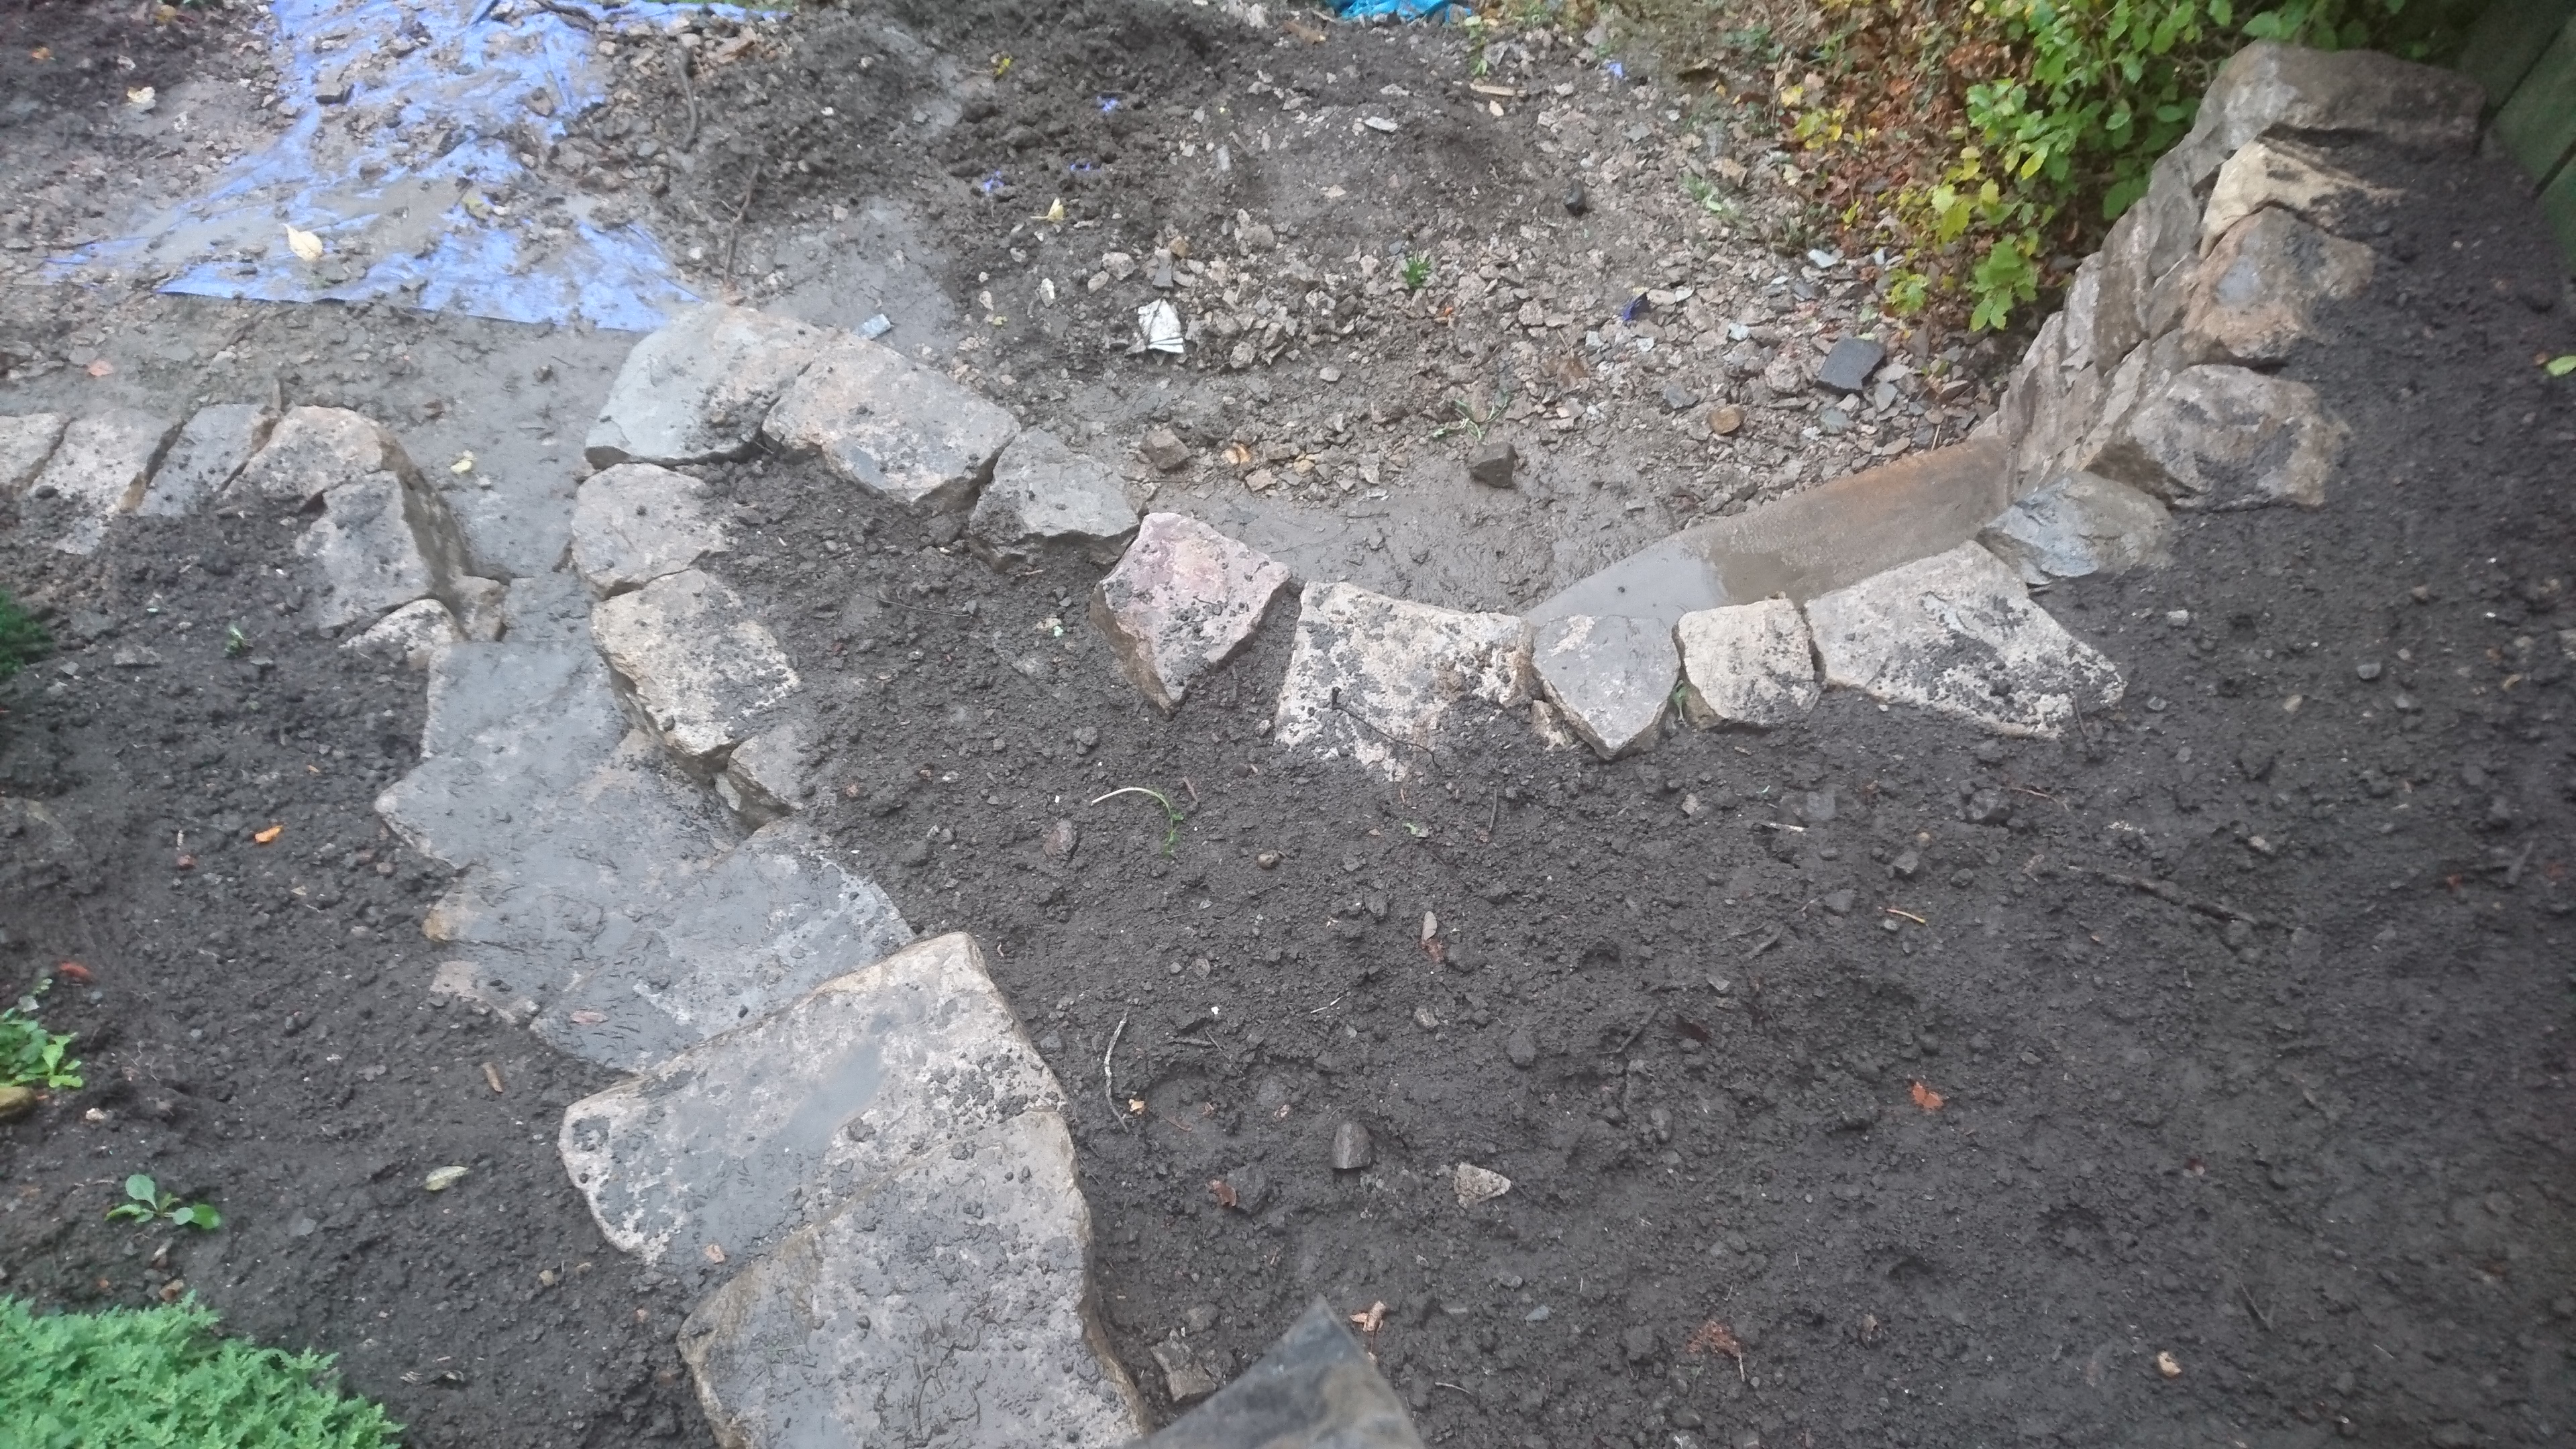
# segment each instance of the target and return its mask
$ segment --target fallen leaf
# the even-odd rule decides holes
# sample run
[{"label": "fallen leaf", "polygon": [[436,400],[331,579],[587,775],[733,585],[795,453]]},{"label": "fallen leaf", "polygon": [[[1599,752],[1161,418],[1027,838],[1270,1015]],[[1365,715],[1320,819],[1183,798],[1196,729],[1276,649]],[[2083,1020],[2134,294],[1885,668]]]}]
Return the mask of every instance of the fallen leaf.
[{"label": "fallen leaf", "polygon": [[1910,1095],[1913,1102],[1920,1109],[1928,1113],[1940,1111],[1945,1104],[1945,1098],[1922,1082],[1916,1081],[1910,1084]]},{"label": "fallen leaf", "polygon": [[39,46],[28,52],[31,60],[40,63],[49,62],[52,58],[52,53],[49,47]]},{"label": "fallen leaf", "polygon": [[288,226],[284,230],[290,252],[299,259],[308,262],[318,261],[324,253],[324,246],[320,237],[315,233]]},{"label": "fallen leaf", "polygon": [[436,1169],[427,1174],[424,1180],[424,1186],[427,1191],[434,1193],[444,1192],[463,1180],[468,1174],[468,1169],[460,1165],[452,1165]]},{"label": "fallen leaf", "polygon": [[2182,1372],[2182,1365],[2171,1351],[2160,1351],[2157,1355],[2155,1361],[2158,1371],[2164,1378],[2171,1379],[2178,1378]]},{"label": "fallen leaf", "polygon": [[126,95],[126,102],[129,108],[138,113],[150,112],[157,103],[157,89],[151,86],[128,88]]},{"label": "fallen leaf", "polygon": [[727,1262],[727,1254],[720,1244],[710,1242],[702,1245],[701,1253],[710,1264],[721,1265]]},{"label": "fallen leaf", "polygon": [[2568,354],[2551,358],[2543,364],[2544,370],[2552,378],[2565,377],[2576,372],[2576,354]]},{"label": "fallen leaf", "polygon": [[112,375],[115,370],[114,365],[106,358],[99,358],[87,364],[84,370],[89,377],[102,378]]},{"label": "fallen leaf", "polygon": [[1239,1197],[1235,1189],[1223,1179],[1212,1179],[1208,1185],[1213,1199],[1219,1206],[1230,1209],[1239,1208]]},{"label": "fallen leaf", "polygon": [[577,1025],[598,1025],[607,1019],[603,1013],[585,1010],[578,1010],[570,1014],[570,1020]]},{"label": "fallen leaf", "polygon": [[93,973],[85,966],[80,963],[68,960],[58,963],[55,969],[56,975],[76,982],[87,983],[93,980]]},{"label": "fallen leaf", "polygon": [[1349,1321],[1358,1327],[1364,1335],[1374,1335],[1381,1327],[1388,1307],[1383,1301],[1376,1301],[1365,1311],[1349,1315]]},{"label": "fallen leaf", "polygon": [[463,475],[470,473],[475,466],[475,458],[470,450],[461,453],[449,468],[450,474]]},{"label": "fallen leaf", "polygon": [[252,838],[257,845],[270,845],[282,836],[284,829],[283,823],[274,823],[269,826],[254,833]]}]

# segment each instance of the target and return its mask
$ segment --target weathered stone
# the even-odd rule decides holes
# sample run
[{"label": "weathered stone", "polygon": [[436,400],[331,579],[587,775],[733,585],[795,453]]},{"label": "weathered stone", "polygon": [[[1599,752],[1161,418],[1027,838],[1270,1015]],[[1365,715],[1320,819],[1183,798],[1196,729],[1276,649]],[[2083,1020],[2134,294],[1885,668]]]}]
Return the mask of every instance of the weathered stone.
[{"label": "weathered stone", "polygon": [[304,406],[289,409],[270,432],[264,444],[239,471],[227,492],[233,496],[299,507],[339,486],[377,473],[414,477],[414,469],[394,438],[376,422],[347,409]]},{"label": "weathered stone", "polygon": [[664,576],[630,592],[600,602],[592,612],[592,630],[613,671],[627,684],[647,721],[665,746],[689,764],[702,768],[721,764],[723,754],[758,730],[765,711],[801,686],[801,680],[770,633],[729,586],[693,568]]},{"label": "weathered stone", "polygon": [[1483,486],[1501,489],[1514,487],[1517,454],[1513,445],[1506,439],[1492,438],[1479,443],[1468,452],[1467,470],[1470,481]]},{"label": "weathered stone", "polygon": [[33,484],[62,436],[67,418],[58,412],[21,415],[0,416],[0,498],[13,498]]},{"label": "weathered stone", "polygon": [[629,592],[662,576],[694,568],[709,556],[728,550],[727,528],[708,506],[709,488],[702,480],[652,464],[628,463],[606,468],[580,483],[571,522],[573,561],[592,593],[603,598]]},{"label": "weathered stone", "polygon": [[1141,444],[1140,453],[1147,463],[1162,472],[1173,472],[1185,467],[1191,462],[1192,454],[1188,446],[1169,428],[1158,427],[1148,431]]},{"label": "weathered stone", "polygon": [[2238,151],[2221,167],[2200,225],[2200,250],[2208,252],[2233,228],[2265,207],[2275,207],[2328,232],[2343,236],[2369,205],[2393,200],[2397,193],[2365,182],[2328,164],[2321,156],[2293,143],[2257,141]]},{"label": "weathered stone", "polygon": [[1669,627],[1635,617],[1575,615],[1535,626],[1532,658],[1537,677],[1570,726],[1601,758],[1610,759],[1652,743],[1673,689],[1678,658]]},{"label": "weathered stone", "polygon": [[177,427],[170,420],[132,409],[119,409],[74,419],[67,425],[32,488],[38,494],[50,493],[68,502],[75,513],[67,531],[53,542],[56,549],[73,554],[91,554],[104,539],[107,519],[132,512],[140,502],[153,466]]},{"label": "weathered stone", "polygon": [[1887,354],[1884,345],[1874,340],[1855,337],[1845,337],[1837,341],[1817,367],[1815,379],[1819,385],[1848,395],[1862,391]]},{"label": "weathered stone", "polygon": [[2068,287],[2061,313],[2065,319],[2063,365],[2071,369],[2096,369],[2107,374],[2144,338],[2137,317],[2137,301],[2131,272],[2107,248],[2082,262]]},{"label": "weathered stone", "polygon": [[2228,230],[2198,267],[2187,296],[2184,326],[2190,360],[2272,364],[2286,360],[2295,343],[2316,335],[2316,310],[2322,301],[2359,296],[2373,273],[2375,257],[2369,248],[2337,238],[2281,210],[2266,208]]},{"label": "weathered stone", "polygon": [[1118,565],[1095,586],[1090,605],[1090,620],[1110,641],[1123,673],[1161,710],[1174,710],[1195,678],[1229,659],[1254,633],[1274,597],[1291,580],[1287,569],[1261,553],[1201,523],[1175,514],[1147,514]]},{"label": "weathered stone", "polygon": [[509,643],[465,646],[444,651],[430,667],[419,764],[379,796],[374,808],[413,848],[458,869],[515,856],[530,838],[527,815],[574,791],[614,753],[628,726],[617,705],[604,664],[587,639],[523,643],[515,630]]},{"label": "weathered stone", "polygon": [[1152,1356],[1165,1375],[1166,1395],[1175,1406],[1186,1406],[1211,1396],[1222,1386],[1222,1380],[1188,1339],[1176,1330],[1151,1349]]},{"label": "weathered stone", "polygon": [[1784,598],[1686,613],[1674,627],[1686,685],[1682,703],[1691,723],[1703,728],[1725,724],[1767,728],[1791,722],[1813,708],[1819,695],[1808,627],[1797,606]]},{"label": "weathered stone", "polygon": [[2056,579],[2122,573],[2132,567],[2164,561],[2169,523],[2163,504],[2135,488],[2089,473],[2064,472],[2012,507],[1981,535],[1981,542],[2034,586]]},{"label": "weathered stone", "polygon": [[1020,433],[1003,448],[991,481],[977,501],[968,522],[968,534],[989,554],[1012,559],[1031,557],[1045,544],[1058,541],[1080,546],[1105,561],[1116,554],[1118,542],[1138,527],[1138,515],[1126,500],[1124,482],[1114,470],[1066,446],[1054,433],[1040,429]]},{"label": "weathered stone", "polygon": [[749,451],[770,409],[834,333],[790,319],[741,308],[710,306],[687,313],[640,341],[628,355],[585,442],[585,458],[596,468],[635,461],[674,465],[738,457]]},{"label": "weathered stone", "polygon": [[883,344],[843,335],[826,344],[780,398],[763,427],[763,435],[784,451],[819,453],[837,474],[889,499],[923,512],[961,511],[971,505],[1018,426],[1007,411],[938,372],[914,364]]},{"label": "weathered stone", "polygon": [[2137,318],[2144,336],[2153,337],[2165,330],[2156,323],[2154,293],[2168,278],[2178,276],[2199,255],[2198,234],[2203,205],[2183,160],[2169,155],[2150,168],[2148,189],[2121,218],[2105,241],[2104,251],[2117,253],[2118,263],[2135,276]]},{"label": "weathered stone", "polygon": [[1025,1110],[1000,1125],[939,1134],[937,1145],[783,1243],[706,1298],[684,1323],[679,1340],[715,1438],[724,1449],[937,1444],[962,1449],[1016,1449],[1039,1444],[1108,1449],[1136,1438],[1145,1427],[1141,1404],[1093,1319],[1088,1292],[1089,1217],[1079,1192],[1069,1134],[1058,1111]]},{"label": "weathered stone", "polygon": [[499,580],[467,575],[452,580],[449,597],[460,629],[467,641],[492,642],[500,638],[507,628],[507,599],[513,585]]},{"label": "weathered stone", "polygon": [[2486,98],[2479,84],[2460,74],[2366,50],[2321,51],[2259,40],[2241,50],[2222,67],[2201,100],[2192,131],[2173,149],[2194,189],[2201,187],[2244,145],[2268,137],[2329,139],[2364,136],[2422,155],[2467,156],[2474,147]]},{"label": "weathered stone", "polygon": [[1374,1161],[1374,1147],[1371,1133],[1365,1125],[1355,1120],[1346,1120],[1337,1125],[1331,1142],[1330,1164],[1337,1171],[1355,1171],[1371,1166]]},{"label": "weathered stone", "polygon": [[193,512],[220,494],[263,445],[275,416],[260,404],[237,403],[214,405],[198,410],[187,422],[149,482],[137,511],[144,516],[180,516]]},{"label": "weathered stone", "polygon": [[1136,1449],[1237,1449],[1257,1445],[1265,1449],[1421,1449],[1421,1442],[1394,1391],[1379,1373],[1367,1351],[1330,1305],[1318,1299],[1263,1357],[1214,1397],[1158,1432]]},{"label": "weathered stone", "polygon": [[1471,697],[1505,710],[1528,703],[1533,691],[1530,626],[1512,615],[1459,612],[1382,596],[1347,583],[1310,584],[1304,589],[1291,655],[1273,714],[1273,742],[1319,748],[1328,759],[1344,753],[1391,778],[1403,778],[1414,755],[1430,750],[1441,725],[1457,702]]},{"label": "weathered stone", "polygon": [[800,730],[791,722],[782,722],[734,748],[715,784],[719,797],[749,827],[756,828],[796,810],[808,787]]},{"label": "weathered stone", "polygon": [[2116,703],[2124,688],[2114,665],[2030,602],[2016,573],[1972,542],[1812,600],[1806,612],[1828,685],[1858,689],[1876,698],[1944,713],[2008,735],[2054,738],[2080,713]]},{"label": "weathered stone", "polygon": [[320,594],[308,615],[316,628],[330,629],[373,619],[411,601],[450,592],[450,582],[464,573],[462,537],[442,498],[430,489],[389,472],[373,472],[336,485],[323,494],[322,513],[296,539],[297,554],[312,562],[320,576]]},{"label": "weathered stone", "polygon": [[447,606],[435,599],[421,599],[390,612],[365,631],[343,642],[343,649],[424,671],[448,648],[463,641],[464,634]]},{"label": "weathered stone", "polygon": [[2324,502],[2327,478],[2342,456],[2350,430],[2325,411],[2314,390],[2302,383],[2231,366],[2205,365],[2184,369],[2126,420],[2118,436],[2094,458],[2094,471],[2159,496],[2181,507],[2243,507],[2286,501],[2313,507]]}]

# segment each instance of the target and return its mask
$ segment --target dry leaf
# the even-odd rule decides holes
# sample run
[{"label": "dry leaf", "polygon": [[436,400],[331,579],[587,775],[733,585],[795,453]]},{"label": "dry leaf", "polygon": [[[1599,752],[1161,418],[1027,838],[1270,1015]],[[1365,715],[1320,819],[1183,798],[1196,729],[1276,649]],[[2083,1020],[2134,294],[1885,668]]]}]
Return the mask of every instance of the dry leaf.
[{"label": "dry leaf", "polygon": [[1941,1110],[1946,1100],[1943,1096],[1920,1081],[1916,1081],[1910,1084],[1910,1096],[1916,1106],[1927,1113]]},{"label": "dry leaf", "polygon": [[702,1245],[701,1253],[710,1264],[721,1265],[727,1262],[727,1255],[724,1249],[717,1243],[710,1242]]},{"label": "dry leaf", "polygon": [[127,89],[126,100],[128,108],[138,113],[150,112],[157,103],[157,89],[151,85]]},{"label": "dry leaf", "polygon": [[293,255],[306,262],[318,261],[324,253],[324,244],[317,234],[290,226],[284,229],[288,247]]},{"label": "dry leaf", "polygon": [[1378,1300],[1366,1311],[1349,1315],[1349,1321],[1356,1325],[1364,1335],[1373,1335],[1379,1331],[1387,1311],[1387,1305]]},{"label": "dry leaf", "polygon": [[58,963],[54,971],[60,977],[80,983],[90,983],[93,979],[93,973],[84,965],[78,962],[66,960]]},{"label": "dry leaf", "polygon": [[1742,1345],[1727,1325],[1716,1320],[1709,1320],[1692,1332],[1685,1344],[1685,1351],[1693,1355],[1723,1355],[1741,1363],[1743,1359]]},{"label": "dry leaf", "polygon": [[40,63],[49,62],[52,58],[50,47],[39,46],[28,52],[31,60]]},{"label": "dry leaf", "polygon": [[1237,1192],[1223,1179],[1213,1179],[1208,1184],[1211,1195],[1215,1202],[1223,1208],[1234,1209],[1239,1207],[1239,1198]]},{"label": "dry leaf", "polygon": [[115,369],[112,363],[103,357],[88,363],[84,369],[85,373],[94,378],[102,378],[112,375]]},{"label": "dry leaf", "polygon": [[282,823],[277,823],[254,833],[253,838],[254,842],[261,845],[273,844],[282,834],[284,829]]}]

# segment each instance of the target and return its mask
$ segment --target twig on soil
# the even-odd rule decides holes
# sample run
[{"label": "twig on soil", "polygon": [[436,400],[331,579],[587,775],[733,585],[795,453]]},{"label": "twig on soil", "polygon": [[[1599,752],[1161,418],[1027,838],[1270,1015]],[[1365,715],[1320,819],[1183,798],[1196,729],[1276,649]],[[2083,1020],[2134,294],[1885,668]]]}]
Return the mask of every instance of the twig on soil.
[{"label": "twig on soil", "polygon": [[2266,1332],[2272,1331],[2273,1325],[2270,1315],[2259,1305],[2252,1295],[2249,1287],[2240,1281],[2238,1285],[2239,1292],[2249,1310]]},{"label": "twig on soil", "polygon": [[2088,876],[2110,884],[2132,888],[2192,911],[2218,919],[2245,922],[2252,925],[2264,924],[2264,918],[2221,903],[2206,901],[2185,893],[2171,882],[2069,864],[2057,868],[2073,874]]},{"label": "twig on soil", "polygon": [[699,109],[690,74],[690,53],[687,47],[679,45],[675,37],[672,48],[675,56],[674,71],[687,104],[687,119],[683,137],[677,149],[683,153],[691,152],[699,127]]},{"label": "twig on soil", "polygon": [[537,7],[560,16],[587,32],[596,32],[598,20],[586,12],[557,0],[533,0]]},{"label": "twig on soil", "polygon": [[1128,1116],[1121,1108],[1116,1096],[1114,1085],[1114,1054],[1128,1024],[1128,1018],[1123,1016],[1114,1029],[1103,1059],[1104,1081],[1104,1094],[1113,1111],[1113,1116],[1124,1129],[1128,1127]]},{"label": "twig on soil", "polygon": [[1657,1007],[1649,1010],[1610,1054],[1614,1056],[1622,1055],[1645,1031],[1660,1012],[1661,1008]]},{"label": "twig on soil", "polygon": [[752,164],[742,199],[732,220],[729,224],[723,262],[722,276],[729,283],[733,272],[741,225],[756,192],[767,157],[767,147],[763,146]]}]

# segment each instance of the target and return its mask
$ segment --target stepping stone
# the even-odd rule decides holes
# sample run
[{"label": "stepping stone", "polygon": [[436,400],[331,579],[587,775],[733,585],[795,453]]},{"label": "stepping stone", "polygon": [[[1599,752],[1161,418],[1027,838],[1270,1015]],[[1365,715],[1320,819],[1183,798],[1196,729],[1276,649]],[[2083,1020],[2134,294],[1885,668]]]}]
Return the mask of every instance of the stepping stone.
[{"label": "stepping stone", "polygon": [[991,1126],[953,1131],[820,1221],[798,1232],[708,1296],[683,1324],[678,1342],[718,1442],[731,1445],[857,1446],[934,1444],[959,1449],[1107,1449],[1132,1443],[1147,1428],[1142,1405],[1120,1365],[1093,1346],[1105,1342],[1088,1309],[1089,1214],[1079,1192],[1070,1138],[1057,1110],[1035,1108]]},{"label": "stepping stone", "polygon": [[442,497],[424,484],[389,471],[376,471],[333,486],[322,497],[322,514],[298,536],[295,550],[318,571],[320,590],[305,616],[315,627],[328,630],[376,618],[414,600],[453,592],[453,581],[465,575],[463,538]]},{"label": "stepping stone", "polygon": [[2327,478],[2343,457],[2350,429],[2326,412],[2315,391],[2303,383],[2232,366],[2206,365],[2186,368],[2122,424],[2117,436],[2094,458],[2094,471],[2167,499],[2178,507],[2242,507],[2287,502],[2315,508],[2325,502]]},{"label": "stepping stone", "polygon": [[1686,687],[1682,704],[1692,724],[1704,728],[1725,724],[1767,728],[1791,722],[1812,708],[1819,696],[1808,626],[1797,606],[1782,598],[1685,614],[1675,627]]},{"label": "stepping stone", "polygon": [[180,516],[194,512],[223,491],[264,443],[275,416],[259,404],[235,403],[203,407],[188,420],[149,483],[137,511],[144,516]]},{"label": "stepping stone", "polygon": [[727,528],[709,507],[709,486],[699,479],[651,464],[631,463],[612,466],[583,481],[577,490],[571,523],[573,561],[592,593],[604,598],[633,590],[664,576],[694,568],[708,556],[728,551]]},{"label": "stepping stone", "polygon": [[1885,360],[1887,349],[1880,343],[1866,338],[1844,337],[1836,342],[1816,369],[1816,380],[1819,385],[1848,395],[1858,393],[1868,386],[1870,377]]},{"label": "stepping stone", "polygon": [[2295,344],[2318,336],[2316,314],[2320,303],[2359,296],[2373,273],[2375,257],[2370,248],[2337,238],[2281,210],[2266,208],[2236,225],[2218,241],[2195,273],[2187,298],[2184,323],[2186,353],[2191,361],[2274,365],[2286,360]]},{"label": "stepping stone", "polygon": [[630,726],[617,704],[606,666],[587,638],[530,643],[514,624],[509,642],[455,646],[436,659],[430,669],[420,759],[411,772],[378,796],[376,811],[414,848],[457,869],[513,857],[530,848],[531,818],[549,803],[573,791],[611,758]]},{"label": "stepping stone", "polygon": [[1273,714],[1273,742],[1317,748],[1327,759],[1345,754],[1395,780],[1403,777],[1414,755],[1430,750],[1449,712],[1463,699],[1475,698],[1499,709],[1516,709],[1532,700],[1531,627],[1517,616],[1449,610],[1379,595],[1349,583],[1309,584],[1303,592],[1291,655]]},{"label": "stepping stone", "polygon": [[389,432],[365,416],[345,409],[304,406],[289,409],[270,431],[266,441],[237,474],[228,494],[299,508],[336,487],[380,472],[415,478],[417,472]]},{"label": "stepping stone", "polygon": [[991,482],[978,500],[968,521],[968,534],[988,556],[1019,560],[1033,557],[1044,544],[1060,541],[1080,545],[1103,563],[1117,556],[1119,541],[1138,528],[1138,516],[1126,499],[1124,482],[1117,472],[1067,447],[1051,431],[1033,430],[1017,435],[1002,451]]},{"label": "stepping stone", "polygon": [[686,313],[639,342],[627,357],[586,440],[583,455],[595,469],[630,462],[676,465],[742,457],[750,451],[770,410],[834,333],[787,318],[741,308],[710,306]]},{"label": "stepping stone", "polygon": [[59,441],[66,425],[66,417],[58,413],[0,416],[0,497],[16,497],[32,486]]},{"label": "stepping stone", "polygon": [[913,1160],[967,1134],[1006,1126],[1026,1113],[1061,1109],[1063,1094],[986,972],[984,955],[962,931],[922,941],[818,983],[772,1012],[701,1042],[566,1110],[559,1141],[563,1161],[612,1243],[652,1264],[753,1256],[830,1214],[852,1195],[873,1193]]},{"label": "stepping stone", "polygon": [[73,419],[66,427],[31,490],[40,494],[49,489],[72,506],[75,516],[67,532],[52,544],[60,551],[80,555],[92,554],[103,541],[108,518],[132,512],[141,500],[154,464],[177,428],[170,420],[132,409],[121,409]]},{"label": "stepping stone", "polygon": [[447,649],[464,640],[465,635],[447,606],[435,599],[421,599],[393,611],[364,632],[343,642],[342,649],[425,671]]},{"label": "stepping stone", "polygon": [[1147,514],[1117,566],[1094,587],[1089,610],[1091,621],[1108,639],[1122,672],[1162,711],[1175,710],[1193,680],[1231,658],[1251,638],[1278,592],[1291,581],[1288,570],[1267,556],[1199,522],[1173,513]]},{"label": "stepping stone", "polygon": [[2169,520],[2164,504],[2134,488],[2087,472],[2062,473],[2008,510],[1980,536],[1985,547],[2016,569],[2026,584],[2037,586],[2056,579],[2115,574],[2165,559]]},{"label": "stepping stone", "polygon": [[723,753],[756,732],[764,711],[798,689],[802,682],[773,637],[729,586],[692,568],[659,578],[636,590],[599,602],[592,614],[592,630],[611,668],[629,687],[644,716],[666,747],[686,763],[702,769],[721,766]]},{"label": "stepping stone", "polygon": [[2371,205],[2395,200],[2397,192],[2370,184],[2335,167],[2315,153],[2291,143],[2256,140],[2237,152],[2221,167],[2200,224],[2200,249],[2207,253],[2235,226],[2267,207],[2276,208],[2314,226],[2341,236]]},{"label": "stepping stone", "polygon": [[1239,1449],[1256,1444],[1264,1449],[1420,1449],[1421,1442],[1400,1400],[1359,1341],[1329,1304],[1318,1298],[1257,1362],[1207,1401],[1153,1435],[1136,1449]]},{"label": "stepping stone", "polygon": [[1811,600],[1805,610],[1828,685],[1858,689],[1875,698],[1950,715],[2004,735],[2055,738],[2076,715],[2105,707],[2120,699],[2124,686],[2113,664],[2030,602],[2014,570],[1972,542]]},{"label": "stepping stone", "polygon": [[992,474],[995,460],[1019,429],[1009,412],[936,371],[914,364],[883,344],[843,334],[824,345],[771,410],[761,432],[774,446],[791,453],[819,453],[835,473],[901,505],[926,513],[963,511]]},{"label": "stepping stone", "polygon": [[1647,619],[1577,615],[1535,626],[1532,657],[1538,680],[1573,731],[1603,759],[1612,759],[1636,749],[1651,746],[1673,689],[1678,660],[1671,629]]}]

